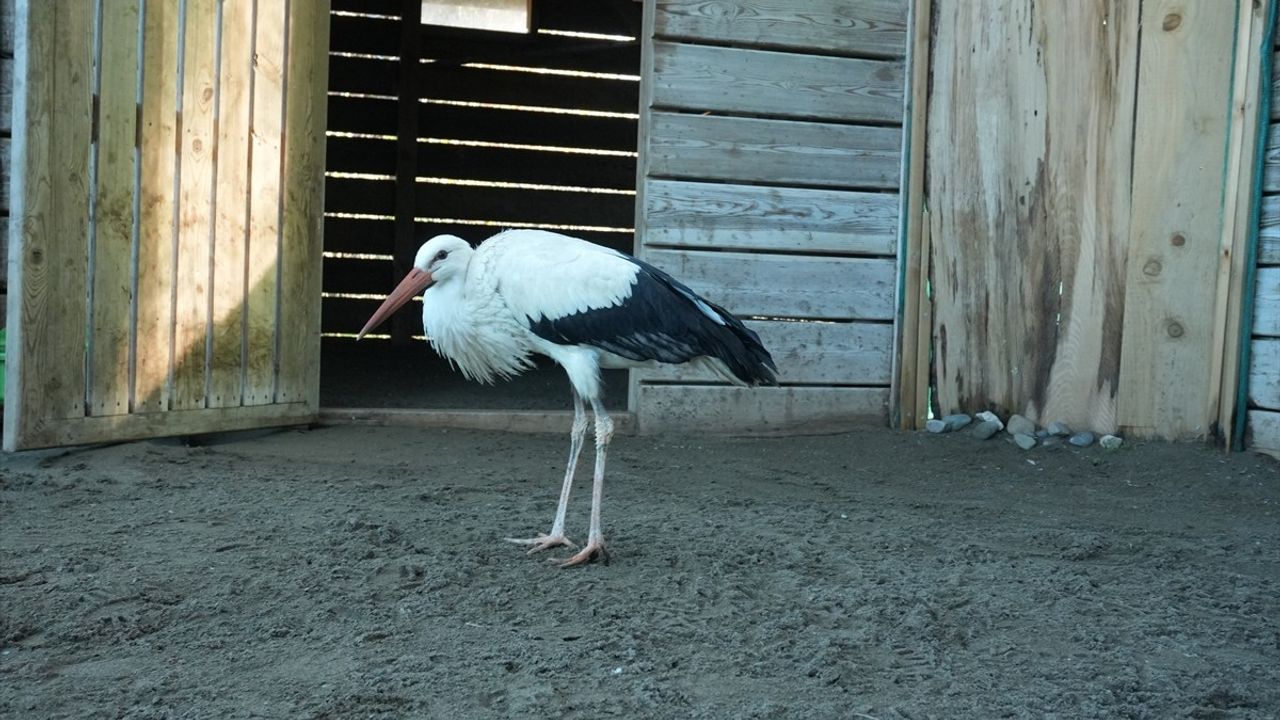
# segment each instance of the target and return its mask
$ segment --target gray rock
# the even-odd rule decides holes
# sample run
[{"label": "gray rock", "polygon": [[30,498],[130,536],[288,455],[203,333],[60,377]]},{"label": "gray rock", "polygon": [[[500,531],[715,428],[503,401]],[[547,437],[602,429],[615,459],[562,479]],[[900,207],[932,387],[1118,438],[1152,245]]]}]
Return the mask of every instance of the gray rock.
[{"label": "gray rock", "polygon": [[1073,434],[1068,441],[1073,445],[1079,447],[1089,447],[1094,441],[1095,437],[1093,433],[1086,431]]},{"label": "gray rock", "polygon": [[997,420],[983,420],[974,426],[971,431],[972,435],[980,440],[986,440],[998,433],[1002,428],[1002,424]]},{"label": "gray rock", "polygon": [[1122,446],[1123,441],[1119,436],[1108,434],[1102,437],[1099,441],[1100,446],[1104,449],[1109,450],[1114,450]]},{"label": "gray rock", "polygon": [[1029,450],[1036,446],[1037,442],[1036,438],[1032,435],[1021,433],[1016,433],[1013,437],[1015,443],[1021,448],[1025,450]]},{"label": "gray rock", "polygon": [[985,411],[977,413],[976,417],[979,421],[986,422],[994,422],[998,424],[1000,430],[1004,430],[1004,424],[996,414],[990,411]]},{"label": "gray rock", "polygon": [[941,418],[946,427],[945,431],[949,432],[962,429],[971,423],[972,419],[968,414],[953,414]]},{"label": "gray rock", "polygon": [[1034,436],[1038,439],[1042,440],[1050,436],[1051,434],[1048,430],[1044,429],[1039,430],[1035,431]]},{"label": "gray rock", "polygon": [[946,431],[946,425],[943,420],[934,418],[936,419],[929,419],[926,423],[926,430],[931,433],[941,433]]},{"label": "gray rock", "polygon": [[1056,421],[1050,423],[1046,428],[1049,434],[1057,436],[1068,436],[1072,434],[1070,427],[1064,423]]},{"label": "gray rock", "polygon": [[1010,416],[1006,424],[1006,429],[1009,434],[1014,435],[1023,434],[1021,435],[1033,436],[1036,430],[1035,424],[1027,418],[1018,414],[1015,414]]}]

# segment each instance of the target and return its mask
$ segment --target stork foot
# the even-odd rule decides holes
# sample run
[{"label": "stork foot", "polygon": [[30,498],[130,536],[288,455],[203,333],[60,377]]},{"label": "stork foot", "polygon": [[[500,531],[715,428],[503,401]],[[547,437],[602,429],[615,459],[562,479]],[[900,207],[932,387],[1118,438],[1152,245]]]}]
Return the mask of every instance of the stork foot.
[{"label": "stork foot", "polygon": [[587,563],[597,558],[601,559],[605,564],[609,564],[610,556],[602,539],[591,541],[578,552],[572,556],[563,560],[552,560],[563,568],[575,566]]},{"label": "stork foot", "polygon": [[526,554],[531,554],[563,545],[573,548],[577,545],[571,541],[562,534],[557,534],[538,535],[538,537],[522,539],[518,538],[505,538],[506,541],[516,544],[531,546]]}]

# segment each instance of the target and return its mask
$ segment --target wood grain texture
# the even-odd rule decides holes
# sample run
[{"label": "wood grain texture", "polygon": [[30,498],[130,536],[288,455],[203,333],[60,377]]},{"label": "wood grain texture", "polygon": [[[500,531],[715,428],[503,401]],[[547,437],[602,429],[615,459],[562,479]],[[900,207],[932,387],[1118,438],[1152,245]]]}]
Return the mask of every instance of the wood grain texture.
[{"label": "wood grain texture", "polygon": [[0,131],[9,131],[13,128],[14,74],[15,62],[13,58],[5,57],[0,57]]},{"label": "wood grain texture", "polygon": [[288,405],[180,410],[157,413],[145,413],[96,418],[78,417],[42,427],[30,437],[29,449],[62,446],[125,441],[157,437],[195,435],[206,433],[225,432],[275,426],[302,425],[315,421],[315,410],[302,402]]},{"label": "wood grain texture", "polygon": [[799,6],[788,0],[734,0],[723,2],[710,2],[706,0],[657,0],[655,33],[661,38],[734,44],[766,48],[789,48],[804,51],[820,51],[861,56],[901,57],[905,50],[908,0],[820,0]]},{"label": "wood grain texture", "polygon": [[283,231],[280,260],[279,369],[276,390],[277,404],[304,403],[314,411],[318,409],[319,387],[321,276],[323,236],[326,94],[328,77],[327,52],[329,14],[323,3],[291,3],[288,27],[285,96],[283,210]]},{"label": "wood grain texture", "polygon": [[173,357],[172,346],[175,216],[176,201],[174,184],[176,171],[178,67],[182,51],[179,40],[179,7],[169,3],[147,2],[144,14],[143,81],[139,139],[140,173],[140,206],[138,252],[138,273],[134,392],[132,411],[140,413],[156,412],[168,409],[172,394],[171,373]]},{"label": "wood grain texture", "polygon": [[1262,197],[1261,206],[1261,224],[1257,257],[1258,265],[1280,265],[1280,195],[1270,195]]},{"label": "wood grain texture", "polygon": [[1272,337],[1280,336],[1280,267],[1265,267],[1258,270],[1256,278],[1253,334]]},{"label": "wood grain texture", "polygon": [[249,223],[247,254],[248,280],[246,307],[246,351],[243,400],[245,405],[267,405],[275,402],[279,293],[277,273],[281,233],[280,224],[284,96],[285,48],[287,22],[284,3],[259,3],[256,20],[253,71],[253,115],[251,120]]},{"label": "wood grain texture", "polygon": [[799,185],[847,188],[897,190],[900,174],[902,130],[895,128],[653,112],[646,136],[649,175],[659,177],[762,183],[773,185]]},{"label": "wood grain texture", "polygon": [[139,0],[123,0],[103,6],[99,102],[95,221],[92,234],[93,264],[91,268],[92,298],[89,346],[89,370],[91,383],[88,410],[90,415],[120,415],[130,411],[129,360],[132,327],[132,256],[135,192],[135,143],[137,136],[137,78],[139,58],[138,35],[140,8]]},{"label": "wood grain texture", "polygon": [[724,386],[653,385],[641,383],[638,389],[637,422],[640,433],[664,432],[669,433],[692,432],[702,434],[731,433],[813,432],[846,429],[851,425],[863,422],[883,423],[887,416],[888,388],[816,387],[743,388]]},{"label": "wood grain texture", "polygon": [[1139,3],[1036,3],[1029,0],[934,0],[935,36],[927,141],[937,394],[942,413],[994,409],[1106,431],[1115,429],[1129,197],[1130,159]]},{"label": "wood grain texture", "polygon": [[[787,384],[847,384],[853,378],[861,385],[889,385],[890,375],[893,327],[884,323],[826,323],[771,321],[746,321],[747,326],[758,333],[765,347],[769,349],[779,369],[778,381]],[[698,382],[723,382],[723,378],[708,370],[693,366],[664,366],[656,369],[639,371],[642,382],[656,380]]]},{"label": "wood grain texture", "polygon": [[654,41],[653,107],[663,109],[677,109],[851,122],[901,123],[904,81],[903,62],[896,60],[870,60],[828,57]]},{"label": "wood grain texture", "polygon": [[83,288],[87,280],[88,187],[92,110],[93,17],[86,5],[69,3],[22,3],[16,25],[17,71],[25,76],[16,99],[12,217],[17,241],[11,263],[6,368],[5,450],[32,447],[39,435],[85,413],[85,338],[87,318],[87,293],[66,292],[66,288]]},{"label": "wood grain texture", "polygon": [[1269,193],[1280,193],[1280,122],[1272,122],[1267,130],[1264,165],[1263,191]]},{"label": "wood grain texture", "polygon": [[15,49],[15,0],[0,0],[0,56],[12,57]]},{"label": "wood grain texture", "polygon": [[897,243],[898,195],[883,193],[871,193],[648,179],[644,195],[646,226],[643,242],[651,246],[788,251],[842,254],[894,255]]},{"label": "wood grain texture", "polygon": [[1248,394],[1249,402],[1252,406],[1274,410],[1280,410],[1280,338],[1259,338],[1252,342],[1248,383]]},{"label": "wood grain texture", "polygon": [[1280,71],[1276,71],[1280,68],[1280,51],[1273,53],[1272,66],[1273,69],[1271,93],[1272,101],[1270,109],[1270,117],[1272,121],[1280,120],[1280,102],[1276,102],[1276,98],[1280,98]]},{"label": "wood grain texture", "polygon": [[1138,434],[1184,439],[1206,436],[1217,417],[1211,396],[1216,396],[1218,378],[1213,378],[1215,315],[1226,164],[1232,58],[1235,45],[1236,15],[1203,5],[1183,3],[1179,0],[1145,0],[1143,16],[1162,20],[1143,25],[1134,136],[1131,234],[1128,247],[1118,424]]},{"label": "wood grain texture", "polygon": [[252,0],[223,0],[222,6],[218,76],[217,169],[215,182],[212,294],[212,325],[209,376],[208,407],[233,407],[241,404],[243,396],[247,295],[246,265],[249,224],[248,216],[251,173],[249,166],[251,115],[251,91],[254,29]]},{"label": "wood grain texture", "polygon": [[188,0],[185,17],[180,120],[181,135],[178,243],[176,261],[174,328],[174,386],[171,404],[173,410],[205,407],[208,371],[207,355],[210,320],[211,238],[214,226],[213,201],[215,186],[215,128],[217,0]]},{"label": "wood grain texture", "polygon": [[1264,453],[1280,460],[1280,412],[1267,410],[1250,410],[1247,414],[1247,426],[1246,445],[1251,450]]},{"label": "wood grain texture", "polygon": [[886,259],[843,258],[653,249],[646,251],[645,259],[675,276],[695,291],[740,316],[786,317],[841,320],[892,320],[896,273],[894,261]]}]

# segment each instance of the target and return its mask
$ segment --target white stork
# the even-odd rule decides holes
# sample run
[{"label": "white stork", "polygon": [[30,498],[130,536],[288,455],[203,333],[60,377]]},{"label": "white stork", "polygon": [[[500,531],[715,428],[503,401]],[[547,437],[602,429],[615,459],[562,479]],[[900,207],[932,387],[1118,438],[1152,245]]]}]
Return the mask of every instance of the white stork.
[{"label": "white stork", "polygon": [[508,541],[531,546],[530,553],[562,545],[574,546],[563,533],[568,499],[587,428],[584,400],[590,403],[595,417],[596,454],[589,533],[585,547],[560,564],[570,567],[606,555],[600,520],[606,452],[614,427],[602,403],[600,368],[638,368],[666,364],[697,363],[738,385],[776,384],[774,360],[755,334],[727,311],[704,299],[660,269],[622,253],[575,238],[540,230],[509,230],[496,235],[475,248],[459,237],[444,234],[430,239],[417,252],[413,267],[361,330],[360,338],[422,291],[424,328],[431,345],[471,380],[489,383],[527,371],[534,353],[548,356],[565,369],[571,385],[574,411],[569,457],[554,521],[548,535]]}]

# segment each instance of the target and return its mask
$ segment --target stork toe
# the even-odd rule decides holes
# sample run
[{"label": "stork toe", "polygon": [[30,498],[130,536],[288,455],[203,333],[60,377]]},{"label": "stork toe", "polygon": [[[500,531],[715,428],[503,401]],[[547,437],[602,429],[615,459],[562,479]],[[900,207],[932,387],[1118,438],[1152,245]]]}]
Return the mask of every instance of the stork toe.
[{"label": "stork toe", "polygon": [[563,568],[575,566],[587,563],[598,557],[606,564],[609,564],[610,557],[608,552],[602,540],[590,542],[574,555],[564,560],[552,560]]},{"label": "stork toe", "polygon": [[531,554],[563,545],[572,548],[576,548],[576,544],[567,538],[562,534],[547,534],[532,538],[505,538],[506,541],[516,544],[531,546],[526,554]]}]

